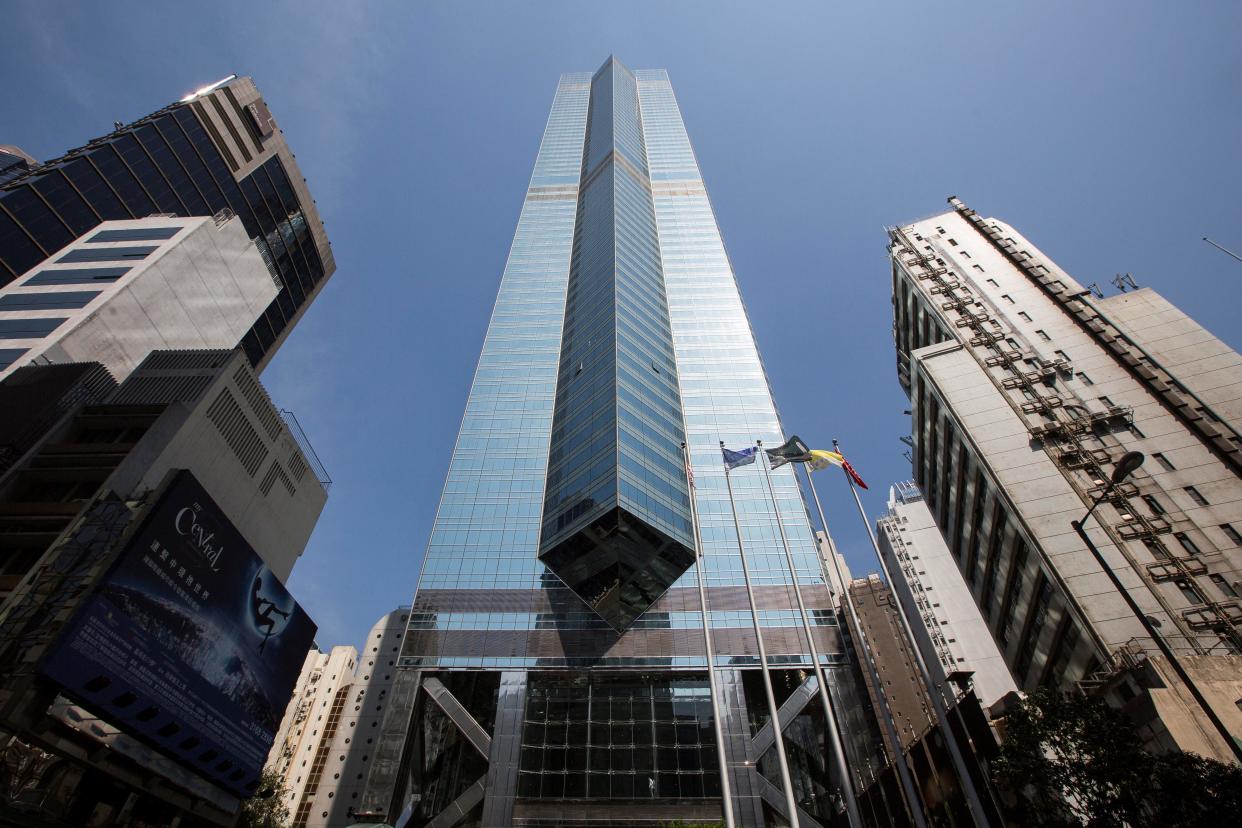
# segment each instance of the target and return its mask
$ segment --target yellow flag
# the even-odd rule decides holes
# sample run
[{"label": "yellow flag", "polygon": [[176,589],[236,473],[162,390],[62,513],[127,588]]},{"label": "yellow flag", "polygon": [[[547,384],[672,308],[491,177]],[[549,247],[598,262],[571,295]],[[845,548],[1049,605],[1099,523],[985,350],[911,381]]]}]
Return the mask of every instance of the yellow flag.
[{"label": "yellow flag", "polygon": [[844,462],[843,456],[836,452],[821,450],[811,450],[810,454],[812,458],[808,464],[810,470],[815,471],[821,470],[831,465],[839,466],[843,466]]}]

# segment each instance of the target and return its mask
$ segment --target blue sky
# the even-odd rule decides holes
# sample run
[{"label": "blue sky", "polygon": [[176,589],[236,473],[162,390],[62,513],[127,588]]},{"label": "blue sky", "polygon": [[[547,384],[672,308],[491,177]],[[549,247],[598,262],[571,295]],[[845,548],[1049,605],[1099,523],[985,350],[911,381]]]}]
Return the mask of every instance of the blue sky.
[{"label": "blue sky", "polygon": [[[865,505],[877,514],[889,482],[910,476],[898,437],[908,432],[907,404],[895,380],[884,226],[943,211],[949,194],[1013,224],[1085,284],[1124,272],[1160,291],[1235,348],[1242,346],[1238,294],[1242,265],[1200,241],[1205,234],[1241,253],[1242,3],[1216,3],[699,3],[663,2],[325,3],[6,2],[0,31],[0,74],[8,91],[0,139],[48,159],[232,72],[253,75],[298,157],[332,239],[339,270],[263,377],[276,402],[295,411],[334,479],[330,501],[289,586],[321,626],[320,644],[359,643],[376,617],[410,599],[498,281],[559,73],[593,70],[611,53],[635,68],[668,68],[750,313],[786,428],[819,446],[838,438],[872,488]],[[842,483],[834,474],[822,486],[832,530],[857,574],[870,571],[868,542]]]}]

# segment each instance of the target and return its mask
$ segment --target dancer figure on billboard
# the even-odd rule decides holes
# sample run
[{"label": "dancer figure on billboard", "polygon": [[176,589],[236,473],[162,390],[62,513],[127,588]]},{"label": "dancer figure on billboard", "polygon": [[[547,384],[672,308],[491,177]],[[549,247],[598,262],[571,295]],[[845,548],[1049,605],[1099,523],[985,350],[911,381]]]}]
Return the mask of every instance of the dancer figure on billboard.
[{"label": "dancer figure on billboard", "polygon": [[289,616],[288,612],[278,609],[273,602],[261,596],[263,584],[261,576],[256,576],[252,592],[252,609],[254,613],[256,626],[263,632],[263,638],[258,649],[259,654],[263,653],[267,641],[274,633],[277,621],[271,617],[273,613],[287,620]]}]

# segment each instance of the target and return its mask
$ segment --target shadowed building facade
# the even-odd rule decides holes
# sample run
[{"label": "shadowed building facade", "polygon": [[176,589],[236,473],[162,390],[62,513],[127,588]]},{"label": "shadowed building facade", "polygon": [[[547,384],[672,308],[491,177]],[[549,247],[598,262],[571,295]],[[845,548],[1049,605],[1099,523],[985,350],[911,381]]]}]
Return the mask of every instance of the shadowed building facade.
[{"label": "shadowed building facade", "polygon": [[[722,790],[697,579],[705,579],[727,765],[738,825],[784,824],[786,817],[742,566],[753,584],[803,826],[832,822],[838,780],[830,775],[825,722],[778,523],[784,526],[813,631],[833,692],[859,701],[804,504],[791,466],[772,471],[772,496],[757,463],[731,473],[739,525],[735,528],[719,446],[778,445],[785,439],[738,289],[670,83],[664,70],[631,71],[612,58],[594,74],[564,74],[557,88],[456,442],[362,804],[363,817],[392,821],[409,811],[413,825],[655,825],[672,820],[718,820]],[[692,497],[702,537],[703,563],[696,566]],[[687,443],[692,477],[685,470],[682,443]]]}]

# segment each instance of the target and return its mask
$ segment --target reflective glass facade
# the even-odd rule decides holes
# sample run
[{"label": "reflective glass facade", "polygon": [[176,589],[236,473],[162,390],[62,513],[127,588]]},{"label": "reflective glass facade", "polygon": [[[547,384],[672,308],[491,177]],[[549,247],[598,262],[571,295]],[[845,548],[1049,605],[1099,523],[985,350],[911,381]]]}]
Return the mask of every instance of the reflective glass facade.
[{"label": "reflective glass facade", "polygon": [[[417,825],[453,806],[466,815],[458,824],[575,824],[575,808],[650,803],[616,817],[638,826],[676,819],[719,819],[720,776],[713,732],[697,579],[704,576],[730,777],[739,825],[769,825],[783,804],[772,746],[748,749],[768,718],[758,677],[758,650],[719,446],[777,445],[785,440],[735,279],[666,72],[630,70],[610,59],[597,73],[561,77],[501,283],[435,521],[399,663],[408,695],[385,725],[391,766],[373,772],[367,788],[372,807],[402,809],[414,798]],[[825,727],[777,520],[788,537],[816,644],[836,695],[858,697],[798,482],[789,466],[771,473],[777,509],[757,464],[731,474],[741,532],[778,699],[797,706],[787,737],[798,795],[807,813],[830,819],[835,785],[825,767]],[[493,678],[494,694],[461,706],[492,738],[473,751],[486,756],[486,786],[473,789],[475,766],[447,782],[429,760],[397,770],[397,757],[428,748],[426,722],[445,727],[442,685],[462,673]],[[696,499],[703,544],[703,570],[694,564],[690,496]],[[598,601],[608,566],[621,600]],[[688,444],[695,486],[691,488],[682,461],[682,441]]]},{"label": "reflective glass facade", "polygon": [[[300,196],[293,182],[301,178],[277,131],[264,136],[257,127],[238,131],[233,122],[249,124],[251,119],[228,86],[201,100],[180,102],[0,184],[0,284],[7,284],[104,220],[141,218],[159,213],[187,216],[213,215],[224,209],[235,212],[284,287],[241,343],[253,366],[264,364],[281,337],[333,269],[316,242],[308,215],[316,210],[308,198]],[[216,119],[235,127],[231,150],[203,103],[215,104],[217,95],[232,107],[229,113],[219,104]],[[244,168],[238,162],[235,150],[248,142],[255,153]]]}]

